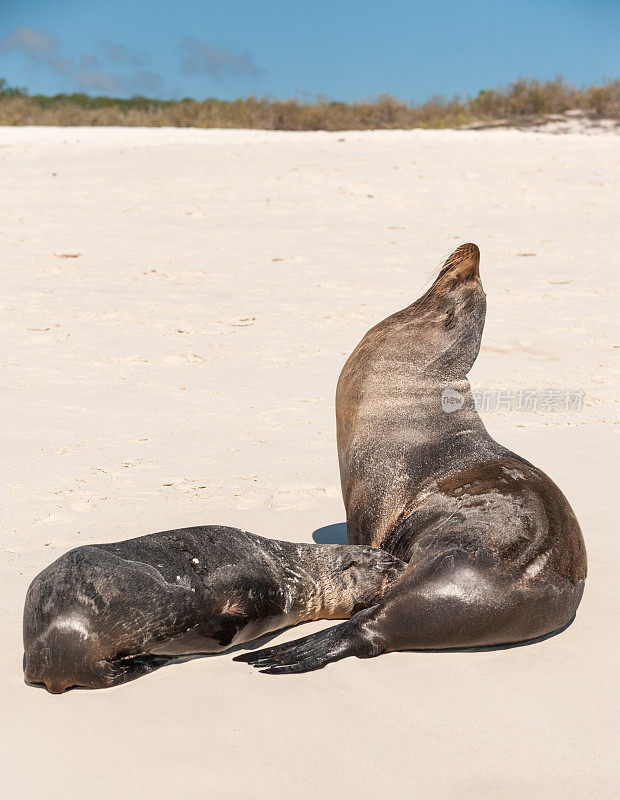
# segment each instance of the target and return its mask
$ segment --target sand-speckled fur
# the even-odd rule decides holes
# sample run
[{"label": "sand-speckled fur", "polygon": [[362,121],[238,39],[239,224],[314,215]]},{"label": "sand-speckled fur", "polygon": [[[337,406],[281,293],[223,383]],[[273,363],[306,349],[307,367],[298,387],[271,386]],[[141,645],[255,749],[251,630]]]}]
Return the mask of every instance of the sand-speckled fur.
[{"label": "sand-speckled fur", "polygon": [[341,619],[377,602],[405,569],[405,564],[384,551],[364,546],[298,544],[272,540],[224,526],[206,526],[162,532],[115,543],[91,545],[68,551],[33,579],[27,594],[24,611],[25,678],[28,682],[44,684],[51,692],[60,693],[72,686],[99,688],[113,686],[152,671],[177,655],[216,652],[284,626],[318,618]]},{"label": "sand-speckled fur", "polygon": [[[338,449],[349,542],[381,547],[409,563],[405,574],[376,606],[360,612],[344,624],[298,641],[239,657],[270,673],[304,672],[349,655],[367,657],[391,650],[488,646],[538,638],[564,627],[572,619],[582,596],[586,574],[586,555],[580,528],[564,495],[542,471],[491,439],[476,410],[467,376],[479,352],[487,304],[479,275],[479,251],[475,244],[464,244],[449,257],[430,289],[417,301],[372,328],[353,351],[341,372],[336,395]],[[441,400],[447,391],[462,402],[445,410]]]}]

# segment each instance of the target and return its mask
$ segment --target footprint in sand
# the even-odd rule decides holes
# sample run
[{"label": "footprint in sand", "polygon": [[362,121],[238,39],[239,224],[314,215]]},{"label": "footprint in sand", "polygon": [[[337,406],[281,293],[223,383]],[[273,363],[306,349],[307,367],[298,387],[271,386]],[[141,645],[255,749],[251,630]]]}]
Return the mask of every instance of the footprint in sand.
[{"label": "footprint in sand", "polygon": [[255,490],[251,490],[246,492],[233,492],[232,507],[241,510],[247,510],[265,507],[267,498],[265,494]]},{"label": "footprint in sand", "polygon": [[280,510],[304,510],[313,508],[317,506],[320,500],[326,497],[340,497],[340,486],[328,487],[295,486],[280,489],[275,491],[271,496],[268,502],[269,507]]}]

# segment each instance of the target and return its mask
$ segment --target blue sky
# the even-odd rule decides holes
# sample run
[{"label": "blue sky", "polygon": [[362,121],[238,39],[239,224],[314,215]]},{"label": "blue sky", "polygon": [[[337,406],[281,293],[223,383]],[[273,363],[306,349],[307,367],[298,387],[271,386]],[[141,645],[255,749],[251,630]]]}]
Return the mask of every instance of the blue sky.
[{"label": "blue sky", "polygon": [[435,94],[470,95],[528,75],[546,79],[558,73],[574,84],[583,85],[620,76],[620,0],[424,0],[371,2],[363,0],[180,0],[176,3],[162,0],[0,0],[0,77],[33,93],[80,92],[125,96],[139,93],[159,97],[233,98],[253,95],[286,98],[312,99],[318,96],[343,100],[366,99],[385,93],[420,102]]}]

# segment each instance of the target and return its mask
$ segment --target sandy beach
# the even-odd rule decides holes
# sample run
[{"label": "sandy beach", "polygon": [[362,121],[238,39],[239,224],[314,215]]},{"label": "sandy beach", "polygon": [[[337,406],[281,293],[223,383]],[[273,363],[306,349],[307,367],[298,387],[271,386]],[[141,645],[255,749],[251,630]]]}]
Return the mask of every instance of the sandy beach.
[{"label": "sandy beach", "polygon": [[[4,798],[318,798],[611,798],[617,788],[617,720],[614,705],[617,666],[618,366],[619,136],[605,129],[563,134],[509,130],[298,133],[229,130],[0,127],[2,187],[2,480],[1,657]],[[479,244],[488,311],[482,350],[470,378],[474,389],[490,397],[527,391],[547,399],[531,410],[490,402],[481,413],[492,436],[545,470],[564,491],[581,523],[588,552],[589,576],[578,617],[564,633],[539,644],[481,653],[395,653],[368,660],[348,659],[316,672],[286,677],[263,676],[226,654],[187,660],[115,689],[54,695],[23,684],[21,618],[25,589],[40,570],[71,547],[197,524],[226,523],[264,536],[299,541],[343,541],[344,515],[339,483],[333,402],[337,376],[349,352],[370,326],[419,296],[444,258],[466,240]],[[320,622],[278,633],[271,643],[287,641],[332,623]],[[580,393],[583,402],[562,408],[564,393]]]}]

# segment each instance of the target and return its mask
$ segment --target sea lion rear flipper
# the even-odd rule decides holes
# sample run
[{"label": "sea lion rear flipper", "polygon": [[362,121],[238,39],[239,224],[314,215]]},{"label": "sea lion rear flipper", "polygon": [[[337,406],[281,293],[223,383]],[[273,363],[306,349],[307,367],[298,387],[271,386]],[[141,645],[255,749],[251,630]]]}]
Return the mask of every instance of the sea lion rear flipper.
[{"label": "sea lion rear flipper", "polygon": [[267,674],[290,674],[307,672],[323,668],[327,664],[352,656],[366,658],[378,655],[384,651],[378,641],[373,641],[363,635],[360,623],[364,622],[378,607],[374,606],[359,612],[345,622],[302,638],[283,644],[236,656],[233,660],[250,664],[261,672]]}]

